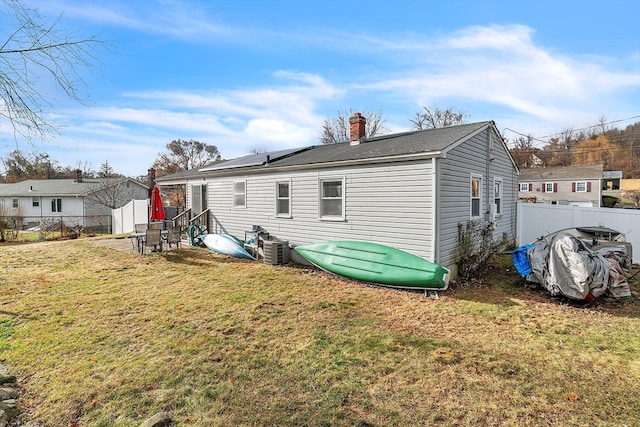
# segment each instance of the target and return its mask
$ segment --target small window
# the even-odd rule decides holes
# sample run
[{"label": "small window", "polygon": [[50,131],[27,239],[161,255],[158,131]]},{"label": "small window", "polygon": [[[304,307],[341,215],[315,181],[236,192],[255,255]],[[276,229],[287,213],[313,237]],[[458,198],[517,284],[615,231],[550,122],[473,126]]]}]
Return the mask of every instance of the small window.
[{"label": "small window", "polygon": [[576,182],[576,187],[575,185],[576,190],[574,191],[579,192],[587,192],[587,183],[585,182]]},{"label": "small window", "polygon": [[55,199],[51,199],[51,212],[58,212],[58,213],[62,212],[62,199],[60,198],[53,198]]},{"label": "small window", "polygon": [[543,192],[548,193],[552,193],[557,191],[557,184],[553,183],[544,183],[543,186]]},{"label": "small window", "polygon": [[320,181],[320,209],[319,216],[323,219],[335,219],[344,220],[344,179],[326,179]]},{"label": "small window", "polygon": [[234,183],[234,202],[233,207],[246,207],[246,181],[238,181]]},{"label": "small window", "polygon": [[19,200],[17,199],[13,199],[12,202],[12,206],[14,209],[18,209],[19,207]]},{"label": "small window", "polygon": [[40,202],[39,197],[32,197],[32,207],[38,207],[40,206]]},{"label": "small window", "polygon": [[503,188],[503,183],[502,179],[498,178],[494,178],[494,193],[495,215],[501,215],[502,213],[502,204],[501,204]]},{"label": "small window", "polygon": [[471,218],[479,218],[481,214],[481,200],[482,182],[482,178],[471,176],[471,186],[470,190],[471,202]]},{"label": "small window", "polygon": [[520,188],[520,191],[523,192],[528,192],[529,190],[529,184],[527,183],[521,183],[519,184]]},{"label": "small window", "polygon": [[284,217],[290,217],[290,182],[280,182],[276,183],[276,215]]}]

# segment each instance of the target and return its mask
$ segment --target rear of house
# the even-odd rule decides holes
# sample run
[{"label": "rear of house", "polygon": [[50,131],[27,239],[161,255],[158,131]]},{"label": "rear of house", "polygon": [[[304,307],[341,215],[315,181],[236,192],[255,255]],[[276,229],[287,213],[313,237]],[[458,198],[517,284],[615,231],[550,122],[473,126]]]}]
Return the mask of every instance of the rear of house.
[{"label": "rear of house", "polygon": [[187,184],[187,206],[194,209],[194,214],[209,208],[209,232],[228,233],[241,238],[256,225],[293,246],[328,240],[360,240],[376,242],[400,249],[445,266],[456,273],[458,224],[476,220],[484,224],[493,223],[495,239],[515,238],[517,169],[492,121],[453,127],[380,136],[365,140],[356,126],[350,142],[253,155],[211,165],[192,172],[157,178],[158,185]]}]

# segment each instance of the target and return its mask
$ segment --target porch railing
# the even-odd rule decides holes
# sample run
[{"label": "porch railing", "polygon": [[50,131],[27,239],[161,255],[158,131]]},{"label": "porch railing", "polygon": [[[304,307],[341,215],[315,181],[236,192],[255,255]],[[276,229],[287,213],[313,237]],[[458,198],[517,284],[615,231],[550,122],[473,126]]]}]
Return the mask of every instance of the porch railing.
[{"label": "porch railing", "polygon": [[198,225],[204,233],[208,233],[209,231],[209,219],[210,211],[211,210],[207,209],[190,219],[189,223],[192,224]]},{"label": "porch railing", "polygon": [[180,232],[183,233],[187,230],[190,224],[191,216],[191,209],[187,209],[172,219],[174,227],[179,227]]}]

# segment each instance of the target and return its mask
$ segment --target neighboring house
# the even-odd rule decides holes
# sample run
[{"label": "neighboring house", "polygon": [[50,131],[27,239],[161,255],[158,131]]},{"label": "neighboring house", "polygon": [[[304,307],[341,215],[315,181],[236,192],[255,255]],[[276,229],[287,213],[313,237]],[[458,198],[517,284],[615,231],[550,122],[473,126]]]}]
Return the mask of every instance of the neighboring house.
[{"label": "neighboring house", "polygon": [[78,177],[74,179],[29,180],[11,184],[4,184],[0,186],[0,209],[6,216],[22,217],[23,225],[29,227],[38,225],[42,222],[54,222],[63,221],[65,225],[88,227],[106,225],[105,218],[111,219],[111,206],[119,207],[134,199],[147,199],[149,188],[141,182],[129,178],[83,179]]},{"label": "neighboring house", "polygon": [[586,166],[582,165],[573,166],[524,169],[520,171],[518,196],[520,200],[538,203],[543,203],[563,205],[571,205],[589,207],[600,207],[602,198],[601,192],[603,176],[603,165]]},{"label": "neighboring house", "polygon": [[208,208],[210,214],[208,228],[212,232],[226,232],[241,238],[254,224],[293,246],[314,242],[343,239],[372,241],[404,250],[449,268],[456,275],[458,226],[475,219],[483,224],[495,222],[494,239],[515,239],[518,170],[495,124],[489,121],[429,130],[417,131],[364,138],[365,118],[356,113],[351,119],[351,142],[317,146],[251,155],[157,178],[158,185],[187,184],[187,206],[196,214]]}]

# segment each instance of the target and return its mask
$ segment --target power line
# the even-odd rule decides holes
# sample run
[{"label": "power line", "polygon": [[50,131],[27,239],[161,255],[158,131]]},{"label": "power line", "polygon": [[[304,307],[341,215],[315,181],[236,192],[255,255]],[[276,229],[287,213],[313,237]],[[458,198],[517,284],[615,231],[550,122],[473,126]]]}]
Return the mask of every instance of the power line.
[{"label": "power line", "polygon": [[564,131],[553,134],[548,135],[539,137],[537,138],[530,135],[532,134],[525,134],[510,128],[503,128],[503,133],[508,130],[516,134],[524,137],[529,138],[534,141],[540,142],[546,144],[550,141],[541,139],[542,138],[547,138],[555,136],[564,134],[568,132],[572,133],[586,130],[594,128],[622,122],[640,118],[640,115],[636,115],[628,118],[610,121],[605,123],[600,123],[582,128],[578,129],[568,129]]}]

